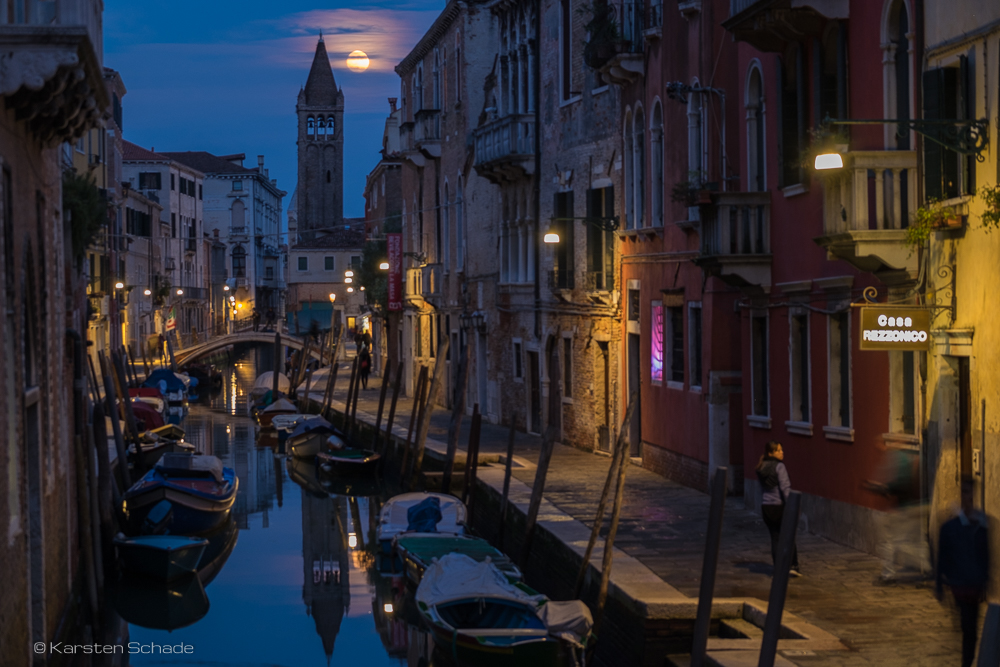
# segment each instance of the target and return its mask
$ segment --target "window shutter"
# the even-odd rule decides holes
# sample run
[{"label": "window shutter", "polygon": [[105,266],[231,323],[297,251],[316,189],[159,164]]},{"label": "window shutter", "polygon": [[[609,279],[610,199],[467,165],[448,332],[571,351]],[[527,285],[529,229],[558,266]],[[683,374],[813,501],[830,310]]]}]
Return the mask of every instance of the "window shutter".
[{"label": "window shutter", "polygon": [[[934,129],[928,129],[927,136],[923,142],[925,189],[925,195],[928,200],[941,199],[943,194],[943,147],[932,138],[937,135]],[[942,118],[942,98],[944,87],[944,70],[939,68],[925,71],[923,75],[923,118],[927,120],[933,120]]]}]

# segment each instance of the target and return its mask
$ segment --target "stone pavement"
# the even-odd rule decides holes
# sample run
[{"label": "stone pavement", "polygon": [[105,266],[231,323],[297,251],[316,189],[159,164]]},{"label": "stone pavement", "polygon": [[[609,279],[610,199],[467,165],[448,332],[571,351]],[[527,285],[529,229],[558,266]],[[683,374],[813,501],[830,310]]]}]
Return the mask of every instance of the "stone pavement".
[{"label": "stone pavement", "polygon": [[[804,578],[791,580],[785,609],[837,637],[851,650],[785,656],[803,667],[877,666],[886,667],[948,666],[960,664],[960,635],[956,613],[936,601],[929,581],[883,586],[875,583],[882,566],[877,558],[812,534],[800,534],[797,541]],[[684,595],[697,598],[709,503],[708,496],[633,465],[627,472],[625,500],[615,546],[636,559]],[[770,544],[767,530],[757,514],[745,509],[741,498],[728,498],[715,594],[717,598],[748,597],[767,601],[771,579]],[[550,468],[544,498],[575,519],[591,527],[610,461],[608,457],[557,445]],[[531,486],[541,438],[518,433],[515,445],[514,477]],[[491,457],[506,451],[508,428],[482,423],[481,453]],[[372,377],[360,396],[357,412],[376,415],[381,378]],[[445,443],[450,412],[434,411],[428,436]],[[412,403],[401,396],[394,426],[406,430]],[[334,400],[346,400],[347,379],[341,374]],[[470,418],[464,418],[459,450],[466,448]],[[387,416],[391,388],[384,407]]]}]

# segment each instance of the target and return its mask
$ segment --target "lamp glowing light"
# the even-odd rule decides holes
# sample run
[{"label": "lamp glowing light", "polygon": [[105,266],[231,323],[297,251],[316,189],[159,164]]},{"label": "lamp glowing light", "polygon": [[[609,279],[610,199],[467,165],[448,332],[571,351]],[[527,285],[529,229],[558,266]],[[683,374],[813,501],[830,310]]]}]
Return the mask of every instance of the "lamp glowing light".
[{"label": "lamp glowing light", "polygon": [[348,544],[351,549],[356,548],[358,542],[357,537],[355,533],[350,533],[348,537]]},{"label": "lamp glowing light", "polygon": [[329,295],[329,299],[332,303],[333,302],[336,300],[336,294],[334,293],[330,293]]},{"label": "lamp glowing light", "polygon": [[365,291],[365,287],[364,286],[360,286],[360,291]]},{"label": "lamp glowing light", "polygon": [[349,270],[344,272],[345,277],[350,278],[354,276],[354,272],[351,270]]},{"label": "lamp glowing light", "polygon": [[344,280],[345,283],[351,283],[353,282],[353,278],[349,277],[346,277]]},{"label": "lamp glowing light", "polygon": [[124,288],[124,284],[121,282],[116,282],[115,284],[115,288],[118,289],[122,289]]},{"label": "lamp glowing light", "polygon": [[381,262],[379,266],[380,271],[381,270],[388,270],[389,268],[389,263],[387,262]]},{"label": "lamp glowing light", "polygon": [[353,50],[348,56],[346,62],[349,69],[354,72],[362,72],[368,69],[370,61],[366,53],[360,50]]},{"label": "lamp glowing light", "polygon": [[384,606],[384,612],[388,614],[393,612],[393,605],[390,603],[385,603]]},{"label": "lamp glowing light", "polygon": [[149,296],[152,294],[152,293],[150,289],[145,289],[144,291],[144,295]]},{"label": "lamp glowing light", "polygon": [[827,153],[815,156],[814,168],[818,170],[839,169],[844,167],[842,156],[838,153]]},{"label": "lamp glowing light", "polygon": [[224,285],[223,289],[225,290],[223,291],[230,291],[230,287],[228,285]]},{"label": "lamp glowing light", "polygon": [[242,303],[238,303],[237,306],[238,309],[242,309],[244,306],[244,304]]},{"label": "lamp glowing light", "polygon": [[560,242],[560,238],[558,234],[554,232],[547,232],[543,238],[543,242],[547,244],[555,244]]},{"label": "lamp glowing light", "polygon": [[348,293],[352,293],[354,292],[354,288],[352,287],[348,287],[347,290]]},{"label": "lamp glowing light", "polygon": [[177,295],[180,296],[184,294],[184,290],[182,289],[177,289],[176,292]]}]

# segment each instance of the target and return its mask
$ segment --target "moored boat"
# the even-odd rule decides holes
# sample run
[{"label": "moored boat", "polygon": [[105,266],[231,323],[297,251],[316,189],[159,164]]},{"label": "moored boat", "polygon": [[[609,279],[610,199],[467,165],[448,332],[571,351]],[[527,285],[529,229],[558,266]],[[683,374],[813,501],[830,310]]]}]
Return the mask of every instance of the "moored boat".
[{"label": "moored boat", "polygon": [[116,584],[114,607],[124,620],[139,626],[152,629],[173,630],[191,625],[205,616],[209,609],[209,602],[203,585],[198,576],[190,574],[168,582],[130,573],[126,573]]},{"label": "moored boat", "polygon": [[341,437],[339,431],[332,426],[326,419],[318,416],[310,416],[297,422],[294,428],[287,437],[285,444],[286,451],[296,458],[305,459],[311,459],[317,456],[326,446],[326,440],[332,436]]},{"label": "moored boat", "polygon": [[141,455],[137,454],[134,445],[129,445],[128,452],[133,463],[144,470],[152,468],[166,453],[195,454],[195,446],[182,440],[162,438],[150,443],[141,442]]},{"label": "moored boat", "polygon": [[158,369],[151,372],[147,378],[143,383],[143,387],[159,389],[169,402],[181,402],[185,400],[188,391],[191,385],[191,378],[185,375],[174,372],[168,369]]},{"label": "moored boat", "polygon": [[380,512],[376,536],[385,554],[391,553],[393,539],[399,534],[417,529],[411,523],[411,508],[417,507],[431,499],[436,499],[439,516],[431,531],[424,525],[422,532],[437,532],[447,534],[462,535],[466,533],[465,525],[467,510],[463,503],[457,498],[447,494],[427,492],[413,492],[397,495],[386,501]]},{"label": "moored boat", "polygon": [[185,574],[195,573],[205,550],[209,543],[206,539],[173,535],[161,535],[130,537],[120,535],[114,540],[124,569],[166,581],[170,581]]},{"label": "moored boat", "polygon": [[232,468],[223,468],[221,460],[213,456],[167,453],[162,456],[158,463],[121,496],[129,533],[136,534],[168,533],[183,535],[194,535],[212,530],[227,518],[236,497],[239,481]]},{"label": "moored boat", "polygon": [[425,572],[436,560],[453,553],[462,554],[477,562],[490,562],[508,578],[518,582],[523,576],[519,568],[503,553],[483,539],[467,535],[458,535],[439,533],[424,533],[408,532],[397,535],[394,541],[394,548],[402,562],[406,576],[413,584],[420,584]]},{"label": "moored boat", "polygon": [[476,561],[462,554],[446,554],[429,567],[415,594],[418,612],[434,637],[435,643],[455,658],[460,665],[473,665],[477,667],[557,665],[561,639],[574,648],[583,648],[593,623],[589,610],[581,601],[553,602],[522,583],[513,583],[493,563]]},{"label": "moored boat", "polygon": [[381,455],[371,450],[347,448],[331,449],[317,453],[316,458],[322,471],[333,475],[349,477],[369,477],[375,474],[381,459]]},{"label": "moored boat", "polygon": [[256,412],[256,418],[261,428],[271,428],[274,417],[280,415],[289,415],[298,413],[298,409],[290,400],[283,398],[279,398],[264,408],[259,408]]}]

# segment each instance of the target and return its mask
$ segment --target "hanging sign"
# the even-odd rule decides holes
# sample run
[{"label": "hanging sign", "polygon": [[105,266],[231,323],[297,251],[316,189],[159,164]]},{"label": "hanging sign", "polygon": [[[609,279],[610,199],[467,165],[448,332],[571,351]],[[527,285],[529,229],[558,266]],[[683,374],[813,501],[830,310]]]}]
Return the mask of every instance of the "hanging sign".
[{"label": "hanging sign", "polygon": [[861,306],[861,325],[860,350],[873,350],[924,351],[930,349],[930,310],[921,307],[880,305]]},{"label": "hanging sign", "polygon": [[177,326],[175,309],[173,307],[169,312],[166,322],[166,330],[171,331],[176,330]]},{"label": "hanging sign", "polygon": [[402,271],[403,267],[402,238],[402,233],[386,233],[389,269],[388,278],[388,311],[399,311],[403,309],[402,298]]}]

